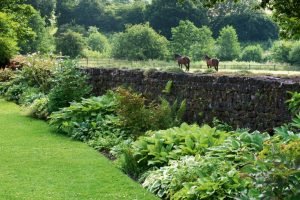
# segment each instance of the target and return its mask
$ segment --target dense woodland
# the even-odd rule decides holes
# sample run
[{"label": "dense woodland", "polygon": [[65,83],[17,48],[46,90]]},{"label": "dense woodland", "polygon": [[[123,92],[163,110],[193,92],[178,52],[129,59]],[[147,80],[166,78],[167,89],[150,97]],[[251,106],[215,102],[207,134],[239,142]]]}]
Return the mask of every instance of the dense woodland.
[{"label": "dense woodland", "polygon": [[[238,1],[232,0],[225,1],[220,0],[106,0],[1,0],[0,5],[0,64],[4,65],[10,58],[18,53],[23,54],[29,54],[37,52],[44,54],[59,54],[73,58],[78,57],[110,57],[120,59],[138,60],[157,59],[171,59],[174,52],[190,56],[194,60],[201,60],[205,54],[216,56],[222,60],[237,60],[262,62],[267,61],[274,61],[295,64],[299,64],[299,56],[300,48],[299,42],[279,41],[280,37],[294,40],[299,38],[298,24],[299,12],[293,8],[298,5],[296,1],[279,6],[280,0],[275,1],[243,0]],[[284,6],[289,7],[288,13]]]}]

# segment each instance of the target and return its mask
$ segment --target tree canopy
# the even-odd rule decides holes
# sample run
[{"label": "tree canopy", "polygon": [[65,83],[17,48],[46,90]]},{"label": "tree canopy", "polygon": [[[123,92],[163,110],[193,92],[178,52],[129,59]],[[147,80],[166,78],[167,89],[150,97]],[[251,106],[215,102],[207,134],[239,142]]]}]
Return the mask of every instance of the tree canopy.
[{"label": "tree canopy", "polygon": [[166,38],[162,36],[157,33],[147,24],[140,24],[138,25],[128,26],[125,32],[117,34],[114,39],[113,46],[113,57],[118,58],[124,59],[125,58],[132,60],[160,59],[164,58],[168,54],[168,50],[167,48],[168,42]]},{"label": "tree canopy", "polygon": [[240,51],[240,44],[238,40],[238,37],[235,30],[232,26],[225,26],[220,32],[220,34],[217,40],[218,48],[218,55],[221,60],[233,60],[238,58]]},{"label": "tree canopy", "polygon": [[[267,9],[272,11],[274,19],[278,22],[281,28],[281,35],[286,38],[290,38],[299,39],[300,37],[300,1],[298,0],[288,0],[290,1],[282,0],[261,0],[257,8]],[[229,1],[227,0],[203,0],[203,4],[208,7],[211,7],[217,4],[217,3]],[[238,2],[241,0],[231,0],[230,1]],[[180,2],[184,2],[187,0],[177,0]],[[196,1],[198,0],[194,0],[192,1]]]},{"label": "tree canopy", "polygon": [[169,38],[171,37],[171,28],[178,26],[180,20],[188,20],[192,22],[197,26],[206,25],[208,24],[208,20],[207,11],[202,5],[201,1],[195,1],[187,0],[183,5],[173,0],[153,0],[151,4],[146,7],[146,20],[149,21],[151,26],[158,32],[159,32],[166,37]]}]

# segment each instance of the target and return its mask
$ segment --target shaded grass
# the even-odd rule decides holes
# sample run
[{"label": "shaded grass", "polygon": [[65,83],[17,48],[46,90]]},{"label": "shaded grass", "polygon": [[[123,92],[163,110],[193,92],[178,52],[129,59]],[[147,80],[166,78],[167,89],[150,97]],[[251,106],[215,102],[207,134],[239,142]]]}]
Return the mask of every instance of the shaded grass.
[{"label": "shaded grass", "polygon": [[137,183],[133,181],[116,168],[112,166],[111,162],[94,150],[83,143],[74,141],[68,138],[52,133],[47,123],[24,116],[18,106],[0,99],[0,199],[11,200],[17,199],[18,200],[25,199],[36,200],[50,199],[59,200],[78,199],[82,200],[89,199],[105,200],[136,199],[138,200],[157,199],[145,190]]}]

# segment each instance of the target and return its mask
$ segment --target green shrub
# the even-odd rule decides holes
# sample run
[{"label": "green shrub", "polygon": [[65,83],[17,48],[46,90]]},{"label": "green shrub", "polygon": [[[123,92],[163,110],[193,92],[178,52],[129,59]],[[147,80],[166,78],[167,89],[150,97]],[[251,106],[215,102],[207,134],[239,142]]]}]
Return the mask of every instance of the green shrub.
[{"label": "green shrub", "polygon": [[220,59],[228,61],[233,60],[238,58],[240,53],[240,45],[236,31],[232,26],[227,26],[221,29],[218,39],[217,40],[218,47],[219,46],[217,54]]},{"label": "green shrub", "polygon": [[116,110],[118,105],[118,101],[116,95],[112,92],[108,92],[107,94],[100,97],[92,97],[88,99],[84,99],[79,103],[74,102],[68,107],[63,108],[59,111],[52,113],[50,117],[50,124],[61,132],[66,134],[76,139],[84,141],[88,141],[92,139],[96,141],[98,137],[112,135],[121,136],[123,133],[119,126],[120,122],[116,114]]},{"label": "green shrub", "polygon": [[49,115],[48,108],[48,97],[44,96],[41,97],[36,99],[35,99],[31,105],[30,104],[29,111],[29,115],[36,118],[41,119],[47,119]]},{"label": "green shrub", "polygon": [[275,41],[271,49],[272,56],[273,60],[277,61],[278,62],[285,63],[289,63],[289,54],[292,48],[292,42],[288,41]]},{"label": "green shrub", "polygon": [[170,162],[169,166],[163,167],[150,173],[142,185],[148,189],[148,190],[156,194],[160,197],[167,199],[179,200],[198,199],[231,199],[235,197],[238,197],[241,192],[247,189],[250,182],[248,177],[247,179],[243,178],[230,162],[213,158],[206,158],[187,156],[182,158],[179,160]]},{"label": "green shrub", "polygon": [[216,118],[214,118],[213,121],[213,128],[214,126],[217,130],[226,131],[228,132],[233,131],[233,127],[228,124],[221,121]]},{"label": "green shrub", "polygon": [[55,62],[48,57],[39,55],[32,55],[27,57],[24,61],[24,63],[26,63],[22,69],[19,78],[21,82],[26,83],[29,87],[33,87],[38,88],[41,92],[45,93],[49,92],[52,86],[53,70],[54,72],[55,66]]},{"label": "green shrub", "polygon": [[18,103],[22,105],[27,106],[31,104],[34,100],[39,98],[45,95],[42,92],[41,94],[38,88],[36,88],[27,86],[25,87],[24,88],[22,94],[20,96]]},{"label": "green shrub", "polygon": [[5,82],[10,80],[14,78],[15,76],[15,74],[12,70],[8,69],[3,69],[5,70],[0,70],[0,82]]},{"label": "green shrub", "polygon": [[114,36],[112,54],[114,58],[123,59],[135,60],[158,59],[162,59],[168,54],[168,50],[167,46],[169,41],[164,37],[155,32],[148,24],[139,24],[137,25],[127,26],[125,32],[120,33]]},{"label": "green shrub", "polygon": [[21,98],[22,95],[27,86],[26,86],[21,83],[15,83],[14,85],[14,81],[13,83],[10,83],[5,91],[4,96],[6,100],[11,101],[15,101],[13,102],[18,103],[20,98]]},{"label": "green shrub", "polygon": [[128,147],[126,147],[122,149],[122,153],[119,158],[118,162],[120,163],[120,167],[124,173],[125,173],[132,178],[136,180],[137,180],[142,172],[141,168],[138,165],[138,163],[134,156],[133,157],[133,152],[131,148],[127,146]]},{"label": "green shrub", "polygon": [[95,149],[102,152],[110,153],[111,149],[116,146],[120,144],[124,139],[125,138],[121,136],[116,134],[117,133],[111,133],[113,134],[103,135],[99,135],[99,137],[95,138],[94,139],[89,141],[88,144]]},{"label": "green shrub", "polygon": [[225,132],[216,130],[215,128],[212,128],[207,125],[200,127],[197,125],[191,125],[183,124],[179,127],[171,128],[166,130],[154,131],[150,131],[146,133],[146,136],[142,136],[138,138],[138,140],[133,143],[131,147],[133,153],[134,159],[131,160],[136,160],[140,170],[146,170],[152,167],[156,167],[163,166],[167,164],[169,160],[178,160],[181,156],[190,155],[203,154],[209,147],[221,144],[224,140],[229,134]]},{"label": "green shrub", "polygon": [[98,33],[98,29],[93,27],[94,28],[90,28],[89,33],[89,35],[87,39],[87,43],[89,47],[92,51],[96,51],[102,53],[106,52],[110,50],[110,45],[106,36],[99,32]]},{"label": "green shrub", "polygon": [[206,26],[204,26],[200,28],[196,27],[193,23],[187,20],[184,21],[180,21],[178,26],[171,29],[172,34],[172,38],[171,43],[172,52],[177,52],[184,55],[188,55],[192,57],[194,61],[195,60],[202,60],[205,54],[213,56],[214,52],[215,40],[213,39],[211,30]]},{"label": "green shrub", "polygon": [[295,43],[294,43],[290,52],[289,53],[289,60],[291,64],[296,65],[300,65],[300,41],[299,41]]},{"label": "green shrub", "polygon": [[[178,157],[165,163],[163,167],[154,170],[147,173],[142,185],[150,191],[165,199],[271,199],[298,199],[300,192],[299,187],[300,170],[299,172],[300,160],[300,143],[299,134],[293,134],[293,132],[276,134],[272,137],[266,134],[262,134],[258,132],[250,133],[243,131],[241,132],[232,132],[231,135],[219,141],[212,146],[207,148],[203,152],[192,156]],[[160,137],[156,134],[151,138],[143,138],[140,148],[136,154],[136,148],[132,148],[134,158],[139,166],[146,160],[150,160],[152,165],[155,160],[161,163],[163,155],[171,155],[171,151],[167,151],[165,144],[172,146],[177,150],[184,147],[175,142],[169,142],[164,137]],[[210,139],[202,136],[206,141],[198,140],[202,143],[207,145],[212,143]],[[148,157],[137,157],[134,155],[144,155],[148,153]],[[160,154],[158,149],[163,149]],[[151,142],[155,139],[156,143]],[[218,136],[214,139],[218,140]]]},{"label": "green shrub", "polygon": [[300,164],[300,143],[299,134],[295,135],[291,133],[288,134],[290,135],[285,138],[279,135],[276,135],[268,140],[264,144],[264,149],[260,152],[258,156],[258,160],[255,166],[254,170],[250,171],[254,180],[254,185],[260,192],[260,197],[263,198],[274,199],[272,198],[285,199],[295,199],[299,198],[300,194],[300,181],[299,183],[300,176],[300,172],[299,168]]},{"label": "green shrub", "polygon": [[71,30],[67,30],[67,31],[58,36],[56,43],[57,43],[57,49],[56,49],[58,53],[62,53],[62,55],[69,56],[72,58],[75,58],[82,55],[83,53],[83,51],[86,45],[83,36],[79,33],[75,32]]},{"label": "green shrub", "polygon": [[49,94],[49,112],[57,111],[61,108],[69,106],[71,101],[79,101],[82,97],[86,97],[90,93],[91,89],[87,82],[87,76],[82,73],[77,67],[75,62],[71,61],[64,61],[60,66],[54,73],[55,78],[53,83],[54,85]]},{"label": "green shrub", "polygon": [[120,118],[122,126],[126,129],[131,132],[133,136],[138,136],[144,133],[149,130],[156,130],[165,129],[176,126],[180,124],[183,117],[184,111],[185,113],[186,102],[182,101],[180,105],[176,100],[172,105],[166,100],[160,97],[160,103],[156,103],[152,102],[146,105],[146,100],[141,94],[135,93],[131,90],[128,90],[123,88],[119,88],[115,91],[118,94],[120,103],[118,108],[117,113]]},{"label": "green shrub", "polygon": [[[10,72],[7,74],[10,76],[10,80],[5,84],[2,85],[1,90],[1,94],[4,95],[7,100],[11,100],[17,103],[28,105],[34,101],[35,99],[40,97],[40,94],[48,93],[52,85],[52,72],[54,68],[54,62],[49,58],[38,55],[32,55],[25,58],[20,59],[20,62],[24,63],[22,70],[14,73]],[[9,70],[4,70],[3,72],[4,74]]]},{"label": "green shrub", "polygon": [[295,115],[299,113],[300,111],[300,93],[296,92],[290,92],[288,93],[292,95],[290,99],[287,101],[289,110],[290,110],[293,115]]},{"label": "green shrub", "polygon": [[261,45],[251,45],[246,47],[245,47],[242,52],[241,56],[241,60],[244,61],[248,61],[261,62],[263,59],[263,55],[262,57],[263,51],[263,49],[259,46]]}]

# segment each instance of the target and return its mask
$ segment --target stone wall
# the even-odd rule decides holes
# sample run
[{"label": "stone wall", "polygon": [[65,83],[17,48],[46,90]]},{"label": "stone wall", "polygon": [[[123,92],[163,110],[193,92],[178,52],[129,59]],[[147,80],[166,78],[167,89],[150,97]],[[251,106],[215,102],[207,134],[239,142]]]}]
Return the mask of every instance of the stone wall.
[{"label": "stone wall", "polygon": [[[249,128],[253,130],[272,130],[272,127],[278,126],[285,122],[289,121],[291,117],[285,102],[289,97],[286,91],[300,91],[300,82],[292,79],[282,79],[270,77],[248,77],[226,76],[219,76],[203,74],[175,73],[153,71],[110,69],[89,68],[84,70],[90,75],[90,82],[93,87],[93,91],[94,95],[100,95],[104,94],[106,90],[114,88],[118,86],[129,86],[135,90],[144,94],[147,98],[154,99],[161,95],[166,96],[168,100],[173,101],[176,99],[180,100],[187,99],[187,111],[185,117],[186,122],[210,123],[215,116],[222,121],[226,122],[235,127],[245,128]],[[169,80],[173,81],[171,91],[168,95],[162,93],[166,85]]]}]

